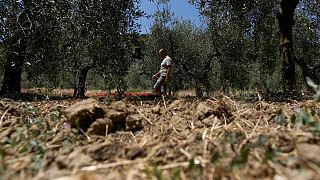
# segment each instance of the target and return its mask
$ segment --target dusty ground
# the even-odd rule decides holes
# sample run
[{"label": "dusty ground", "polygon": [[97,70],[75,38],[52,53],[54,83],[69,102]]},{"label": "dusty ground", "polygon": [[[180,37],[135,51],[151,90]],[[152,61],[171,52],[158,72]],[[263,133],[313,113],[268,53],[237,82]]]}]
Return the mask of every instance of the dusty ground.
[{"label": "dusty ground", "polygon": [[235,100],[226,96],[220,95],[214,98],[199,100],[192,97],[157,99],[144,101],[126,99],[120,102],[116,102],[109,98],[90,99],[85,101],[70,99],[61,100],[19,101],[2,98],[0,104],[0,179],[54,179],[67,180],[82,179],[225,179],[320,179],[320,148],[319,143],[320,123],[319,125],[320,104],[311,100],[280,102],[268,102],[256,100],[251,103],[247,101]]}]

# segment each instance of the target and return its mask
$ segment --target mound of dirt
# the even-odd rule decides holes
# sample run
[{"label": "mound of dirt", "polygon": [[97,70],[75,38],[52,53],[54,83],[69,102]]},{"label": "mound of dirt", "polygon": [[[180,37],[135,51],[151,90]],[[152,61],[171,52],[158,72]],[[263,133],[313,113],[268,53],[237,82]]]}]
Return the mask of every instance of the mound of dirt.
[{"label": "mound of dirt", "polygon": [[103,118],[105,114],[105,112],[100,104],[94,99],[90,99],[82,101],[81,101],[73,105],[65,110],[68,120],[72,127],[76,128],[77,127],[86,130],[95,120],[99,118]]},{"label": "mound of dirt", "polygon": [[65,113],[69,123],[70,123],[72,128],[79,128],[91,135],[100,135],[104,136],[109,133],[113,133],[120,130],[133,131],[139,130],[143,128],[143,117],[131,106],[121,101],[114,102],[109,106],[104,106],[100,104],[97,100],[93,99],[89,99],[78,102],[65,110]]}]

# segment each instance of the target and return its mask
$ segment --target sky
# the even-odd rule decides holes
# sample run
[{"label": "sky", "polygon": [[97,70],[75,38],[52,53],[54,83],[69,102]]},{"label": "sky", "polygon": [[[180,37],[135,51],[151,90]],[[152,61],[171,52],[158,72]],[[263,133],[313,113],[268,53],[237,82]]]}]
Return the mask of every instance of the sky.
[{"label": "sky", "polygon": [[[198,26],[200,25],[200,22],[199,13],[195,6],[188,3],[188,0],[171,0],[170,2],[171,12],[173,12],[175,17],[181,18],[186,20],[190,20]],[[141,8],[147,15],[151,15],[156,10],[156,6],[155,3],[149,1],[151,0],[141,0]],[[146,17],[142,17],[140,20],[141,26],[141,30],[143,34],[148,33],[150,32],[150,28],[152,24],[152,19],[147,19]]]}]

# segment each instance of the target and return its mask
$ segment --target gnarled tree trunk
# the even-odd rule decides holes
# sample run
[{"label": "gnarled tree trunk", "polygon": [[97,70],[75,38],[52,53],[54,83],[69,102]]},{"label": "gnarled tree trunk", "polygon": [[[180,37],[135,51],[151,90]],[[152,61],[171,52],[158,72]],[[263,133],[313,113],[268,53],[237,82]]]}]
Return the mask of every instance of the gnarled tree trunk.
[{"label": "gnarled tree trunk", "polygon": [[293,20],[294,12],[299,2],[299,0],[281,0],[280,6],[281,4],[281,6],[277,16],[279,23],[280,38],[279,36],[280,44],[280,50],[282,65],[282,67],[283,89],[286,92],[290,92],[294,90],[295,90],[296,82],[295,70],[294,57],[293,43],[292,34],[292,28],[294,24],[294,18]]},{"label": "gnarled tree trunk", "polygon": [[17,93],[21,92],[21,80],[22,68],[24,63],[25,57],[26,45],[23,40],[20,39],[16,37],[13,37],[13,38],[10,43],[11,43],[10,47],[8,51],[7,58],[5,66],[3,83],[1,89],[1,94],[13,93]]},{"label": "gnarled tree trunk", "polygon": [[87,97],[85,95],[85,88],[87,75],[89,70],[93,68],[95,66],[91,65],[87,65],[87,66],[82,67],[79,72],[79,76],[78,85],[73,88],[75,88],[74,91],[73,97],[78,98],[83,98]]}]

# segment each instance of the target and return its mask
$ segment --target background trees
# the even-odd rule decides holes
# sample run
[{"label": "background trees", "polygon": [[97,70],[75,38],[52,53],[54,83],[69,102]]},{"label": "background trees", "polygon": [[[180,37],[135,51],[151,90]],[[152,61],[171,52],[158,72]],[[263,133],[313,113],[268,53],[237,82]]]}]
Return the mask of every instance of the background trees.
[{"label": "background trees", "polygon": [[[0,4],[0,27],[1,36],[0,59],[2,67],[2,93],[20,92],[22,81],[22,87],[74,88],[76,97],[84,97],[85,87],[109,90],[116,88],[120,94],[127,89],[134,90],[150,90],[153,83],[149,77],[159,69],[160,60],[157,53],[160,48],[166,48],[174,61],[174,78],[171,84],[172,91],[188,88],[194,88],[198,96],[206,95],[215,90],[223,90],[227,92],[230,88],[241,90],[252,90],[257,88],[264,91],[275,91],[292,89],[288,80],[287,88],[283,88],[282,84],[296,72],[296,85],[298,90],[304,87],[303,83],[304,77],[308,76],[318,82],[319,60],[319,29],[320,25],[319,10],[319,5],[315,2],[300,0],[295,8],[294,23],[290,20],[292,27],[292,44],[287,47],[295,49],[290,73],[282,73],[287,68],[282,68],[280,59],[288,56],[286,51],[280,51],[279,42],[279,29],[283,33],[277,17],[280,6],[288,7],[288,4],[272,1],[216,1],[196,0],[190,1],[199,9],[199,13],[205,26],[197,27],[192,23],[175,17],[170,8],[170,0],[157,0],[153,1],[159,9],[152,16],[154,21],[149,34],[138,34],[139,26],[136,20],[144,14],[139,7],[140,0],[117,0],[109,2],[90,0],[82,0],[64,1],[60,0],[46,1],[22,1],[2,0]],[[290,22],[285,18],[283,22]],[[299,64],[295,68],[292,64]]]},{"label": "background trees", "polygon": [[[11,1],[1,1],[1,17],[7,21],[2,21],[3,41],[7,61],[4,74],[4,80],[2,88],[2,93],[20,92],[20,86],[22,67],[27,71],[25,76],[30,82],[34,86],[70,87],[70,85],[75,87],[75,96],[80,97],[84,96],[85,83],[87,74],[90,69],[96,68],[98,73],[109,79],[115,79],[115,85],[120,86],[122,80],[127,73],[128,67],[133,58],[134,50],[133,44],[137,27],[135,19],[143,14],[138,8],[139,1],[135,0],[126,1],[120,0],[109,2],[81,0],[69,1]],[[69,82],[69,86],[63,85]]]}]

